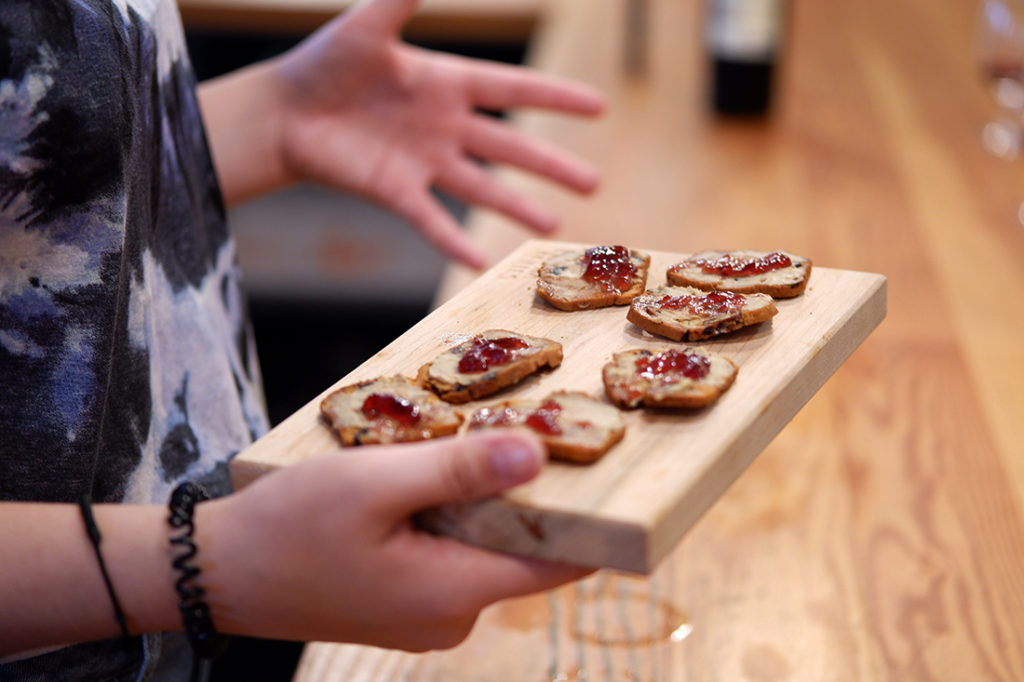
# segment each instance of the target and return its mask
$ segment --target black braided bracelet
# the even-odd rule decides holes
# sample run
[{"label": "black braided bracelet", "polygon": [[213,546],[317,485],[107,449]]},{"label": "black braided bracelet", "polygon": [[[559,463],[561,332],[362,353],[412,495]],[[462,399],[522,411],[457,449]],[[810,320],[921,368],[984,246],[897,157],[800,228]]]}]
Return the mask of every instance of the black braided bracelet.
[{"label": "black braided bracelet", "polygon": [[123,637],[130,637],[125,616],[118,599],[104,561],[100,547],[102,537],[91,508],[91,500],[89,494],[83,494],[79,499],[78,503],[85,526],[101,571],[103,580],[114,610],[114,616]]},{"label": "black braided bracelet", "polygon": [[205,591],[195,581],[201,570],[190,562],[198,551],[192,537],[194,532],[194,511],[197,503],[210,499],[204,488],[194,483],[186,482],[181,484],[173,491],[169,505],[170,514],[167,520],[172,529],[171,545],[184,549],[173,560],[172,565],[180,574],[174,585],[179,596],[179,608],[182,614],[184,628],[192,648],[198,658],[209,660],[218,657],[226,650],[230,637],[217,632],[214,627],[208,604],[204,601]]}]

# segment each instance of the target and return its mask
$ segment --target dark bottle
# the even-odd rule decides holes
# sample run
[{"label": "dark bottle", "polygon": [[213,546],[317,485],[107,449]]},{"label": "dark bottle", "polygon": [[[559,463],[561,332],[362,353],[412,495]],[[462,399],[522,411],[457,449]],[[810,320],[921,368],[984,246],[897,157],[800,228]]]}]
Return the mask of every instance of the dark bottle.
[{"label": "dark bottle", "polygon": [[710,88],[711,104],[716,112],[727,115],[757,116],[766,114],[770,110],[784,23],[784,0],[708,0],[706,39],[710,65]]}]

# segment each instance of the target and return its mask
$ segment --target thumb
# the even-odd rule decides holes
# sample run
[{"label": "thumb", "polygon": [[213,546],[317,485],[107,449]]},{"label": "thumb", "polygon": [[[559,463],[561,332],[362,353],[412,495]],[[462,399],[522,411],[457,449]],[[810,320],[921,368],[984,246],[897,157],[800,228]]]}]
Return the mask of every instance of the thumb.
[{"label": "thumb", "polygon": [[377,462],[390,469],[387,493],[380,499],[384,504],[395,505],[410,511],[417,511],[447,503],[472,501],[489,497],[530,480],[539,473],[546,459],[546,451],[538,439],[529,433],[512,430],[497,430],[450,439],[441,439],[427,443],[391,450],[395,454]]},{"label": "thumb", "polygon": [[409,20],[416,10],[419,4],[419,0],[362,0],[345,15],[347,21],[357,24],[365,30],[380,35],[398,34],[405,23]]}]

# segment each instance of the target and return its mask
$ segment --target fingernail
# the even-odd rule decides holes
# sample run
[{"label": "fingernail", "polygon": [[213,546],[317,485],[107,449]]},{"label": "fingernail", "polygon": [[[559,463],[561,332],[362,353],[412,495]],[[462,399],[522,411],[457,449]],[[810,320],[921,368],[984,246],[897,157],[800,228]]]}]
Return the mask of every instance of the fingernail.
[{"label": "fingernail", "polygon": [[524,444],[505,442],[499,442],[491,449],[490,458],[493,471],[501,479],[511,484],[521,483],[529,480],[534,477],[539,470],[542,462],[542,456],[537,450]]}]

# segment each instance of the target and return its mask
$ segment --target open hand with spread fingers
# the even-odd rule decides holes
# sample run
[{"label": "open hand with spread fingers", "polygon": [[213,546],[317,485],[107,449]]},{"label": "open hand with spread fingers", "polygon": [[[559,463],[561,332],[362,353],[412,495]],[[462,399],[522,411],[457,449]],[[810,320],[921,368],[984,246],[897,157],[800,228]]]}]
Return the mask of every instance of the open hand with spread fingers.
[{"label": "open hand with spread fingers", "polygon": [[[528,68],[489,62],[431,51],[402,43],[399,30],[417,8],[418,0],[368,0],[330,22],[290,52],[253,70],[248,77],[260,80],[257,97],[267,102],[261,134],[218,145],[218,135],[237,137],[239,133],[214,131],[211,136],[225,194],[230,200],[298,180],[312,180],[367,198],[401,215],[447,255],[476,268],[484,265],[483,256],[430,191],[440,189],[468,203],[496,210],[543,234],[557,228],[557,217],[545,207],[505,187],[481,163],[509,164],[585,194],[596,187],[599,175],[591,165],[562,150],[521,133],[483,112],[529,107],[587,116],[599,115],[604,105],[603,96],[588,86],[536,73]],[[261,169],[246,160],[256,138],[272,162]],[[217,106],[240,107],[247,98],[237,96]]]}]

